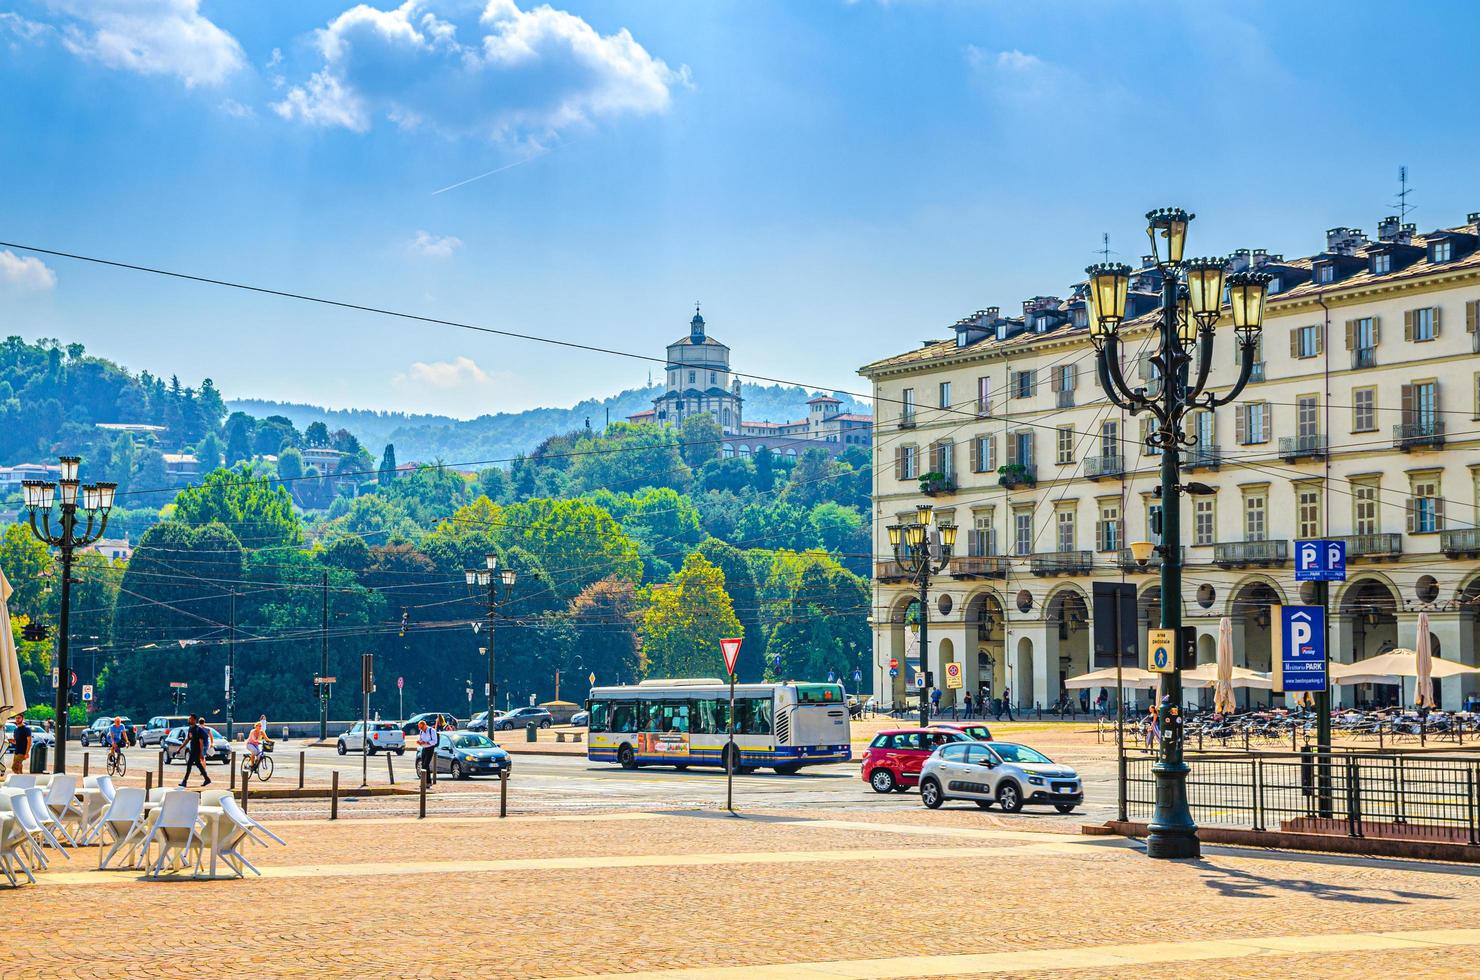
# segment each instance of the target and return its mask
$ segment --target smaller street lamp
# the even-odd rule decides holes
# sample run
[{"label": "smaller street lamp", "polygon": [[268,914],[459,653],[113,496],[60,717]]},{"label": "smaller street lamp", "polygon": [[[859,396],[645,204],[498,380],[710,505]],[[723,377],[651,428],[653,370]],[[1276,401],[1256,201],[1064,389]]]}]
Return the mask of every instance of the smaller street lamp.
[{"label": "smaller street lamp", "polygon": [[496,701],[495,668],[495,628],[497,609],[500,605],[507,604],[513,588],[517,581],[517,571],[509,566],[499,570],[498,555],[490,554],[485,557],[485,567],[465,570],[465,582],[471,592],[477,594],[478,590],[486,590],[487,613],[486,625],[488,636],[486,651],[488,659],[487,680],[487,729],[491,736],[494,729],[494,716]]},{"label": "smaller street lamp", "polygon": [[[920,670],[928,677],[928,595],[931,576],[945,570],[951,559],[958,529],[955,524],[941,524],[936,527],[938,538],[934,543],[931,539],[931,530],[934,519],[932,504],[922,503],[916,506],[915,521],[900,525],[891,525],[886,528],[888,539],[896,561],[916,585],[918,591],[920,638]],[[923,728],[929,721],[929,682],[920,688],[920,723]]]}]

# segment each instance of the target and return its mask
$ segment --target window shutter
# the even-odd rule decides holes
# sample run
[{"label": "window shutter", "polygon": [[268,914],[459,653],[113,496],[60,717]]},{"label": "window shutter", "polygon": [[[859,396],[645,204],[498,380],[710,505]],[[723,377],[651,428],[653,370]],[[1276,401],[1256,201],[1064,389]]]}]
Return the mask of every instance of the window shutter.
[{"label": "window shutter", "polygon": [[1409,342],[1413,341],[1414,335],[1416,312],[1415,310],[1406,310],[1404,313],[1404,337],[1405,341]]},{"label": "window shutter", "polygon": [[1068,364],[1065,369],[1067,385],[1067,390],[1072,391],[1076,389],[1077,383],[1077,365],[1073,364]]},{"label": "window shutter", "polygon": [[1301,328],[1297,327],[1290,330],[1290,355],[1293,359],[1301,357],[1300,346],[1300,332]]},{"label": "window shutter", "polygon": [[988,438],[986,446],[987,453],[986,470],[996,470],[996,436],[993,435]]},{"label": "window shutter", "polygon": [[1414,499],[1411,495],[1405,502],[1406,524],[1408,533],[1414,533],[1416,526],[1416,508]]},{"label": "window shutter", "polygon": [[1034,448],[1036,440],[1036,436],[1033,431],[1029,430],[1024,433],[1023,441],[1023,447],[1026,451],[1025,456],[1021,461],[1024,465],[1029,466],[1034,465]]},{"label": "window shutter", "polygon": [[1319,356],[1324,353],[1324,340],[1325,324],[1312,327],[1315,339],[1315,354]]},{"label": "window shutter", "polygon": [[1036,369],[1030,369],[1024,372],[1027,376],[1028,395],[1036,394],[1037,381],[1036,380]]},{"label": "window shutter", "polygon": [[1439,337],[1441,324],[1441,308],[1435,305],[1432,309],[1432,330],[1434,338]]},{"label": "window shutter", "polygon": [[1236,442],[1241,445],[1248,445],[1247,431],[1248,413],[1248,409],[1246,405],[1238,405],[1235,413],[1236,423]]},{"label": "window shutter", "polygon": [[930,472],[941,472],[944,464],[943,460],[944,454],[942,444],[938,441],[929,445],[929,468]]},{"label": "window shutter", "polygon": [[1406,384],[1401,387],[1400,403],[1401,407],[1401,417],[1403,425],[1412,425],[1414,420],[1415,400],[1415,385]]},{"label": "window shutter", "polygon": [[1020,386],[1019,378],[1022,372],[1009,370],[1009,398],[1019,398]]},{"label": "window shutter", "polygon": [[1007,445],[1007,465],[1011,466],[1020,462],[1018,458],[1018,440],[1015,433],[1008,436]]},{"label": "window shutter", "polygon": [[1137,354],[1137,370],[1138,376],[1141,381],[1148,381],[1152,380],[1152,367],[1149,354]]},{"label": "window shutter", "polygon": [[1268,443],[1271,438],[1271,433],[1272,413],[1268,403],[1263,403],[1264,407],[1262,414],[1262,425],[1261,442]]},{"label": "window shutter", "polygon": [[1380,342],[1380,326],[1381,324],[1380,317],[1374,316],[1372,319],[1372,342],[1375,348]]},{"label": "window shutter", "polygon": [[1054,369],[1051,373],[1051,392],[1058,393],[1063,390],[1062,384],[1063,376],[1062,372]]},{"label": "window shutter", "polygon": [[973,437],[970,442],[970,464],[972,472],[982,472],[982,467],[980,457],[981,437]]},{"label": "window shutter", "polygon": [[1444,530],[1444,498],[1437,495],[1434,499],[1435,527],[1436,532]]},{"label": "window shutter", "polygon": [[1355,349],[1356,320],[1347,320],[1345,323],[1345,349],[1350,351]]},{"label": "window shutter", "polygon": [[904,480],[905,453],[905,448],[901,446],[895,448],[894,475],[896,480]]},{"label": "window shutter", "polygon": [[1480,301],[1468,301],[1466,304],[1466,331],[1470,333],[1477,333],[1477,325],[1480,325]]}]

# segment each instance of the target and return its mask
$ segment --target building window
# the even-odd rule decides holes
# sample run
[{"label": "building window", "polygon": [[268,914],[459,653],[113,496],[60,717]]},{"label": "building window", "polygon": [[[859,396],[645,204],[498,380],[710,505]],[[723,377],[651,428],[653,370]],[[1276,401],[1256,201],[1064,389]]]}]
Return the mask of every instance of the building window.
[{"label": "building window", "polygon": [[1405,311],[1405,339],[1410,341],[1419,342],[1431,341],[1435,339],[1438,333],[1439,325],[1439,311],[1437,307],[1427,307]]},{"label": "building window", "polygon": [[1057,550],[1061,552],[1069,552],[1075,550],[1076,545],[1075,524],[1075,511],[1071,509],[1059,509],[1056,514],[1056,536]]},{"label": "building window", "polygon": [[1281,280],[1279,277],[1275,277],[1269,280],[1268,289],[1268,294],[1272,295],[1279,292],[1282,287]]},{"label": "building window", "polygon": [[696,381],[696,373],[693,369],[688,372],[688,383],[693,385]]},{"label": "building window", "polygon": [[1152,444],[1151,437],[1155,430],[1155,420],[1151,418],[1143,418],[1141,422],[1141,443],[1144,455],[1155,457],[1161,454],[1160,448]]},{"label": "building window", "polygon": [[1030,369],[1013,373],[1014,398],[1028,398],[1032,396],[1034,385],[1034,372]]},{"label": "building window", "polygon": [[1267,527],[1267,496],[1263,491],[1255,493],[1246,493],[1245,498],[1245,513],[1244,540],[1249,541],[1266,541]]},{"label": "building window", "polygon": [[1314,395],[1297,396],[1297,435],[1304,446],[1311,446],[1319,433],[1318,396]]},{"label": "building window", "polygon": [[1372,257],[1371,270],[1373,274],[1378,275],[1386,274],[1391,272],[1391,253],[1380,253]]},{"label": "building window", "polygon": [[1295,329],[1292,333],[1292,357],[1301,359],[1315,357],[1321,353],[1320,334],[1320,328],[1316,325],[1306,325]]},{"label": "building window", "polygon": [[1474,419],[1480,419],[1480,373],[1477,373],[1474,378],[1474,396],[1475,400],[1474,415]]},{"label": "building window", "polygon": [[1270,438],[1270,416],[1268,402],[1248,402],[1240,406],[1235,416],[1238,423],[1237,441],[1243,445],[1266,443]]},{"label": "building window", "polygon": [[1148,503],[1147,508],[1146,535],[1148,540],[1155,544],[1161,544],[1163,539],[1162,526],[1162,505],[1158,503]]},{"label": "building window", "polygon": [[949,410],[952,406],[951,382],[945,381],[939,383],[939,408],[943,410]]},{"label": "building window", "polygon": [[1410,533],[1428,533],[1442,530],[1443,524],[1439,476],[1412,477],[1410,499],[1408,503],[1408,529]]},{"label": "building window", "polygon": [[1117,552],[1121,547],[1122,538],[1119,500],[1101,502],[1099,509],[1099,521],[1097,527],[1097,550],[1104,552]]},{"label": "building window", "polygon": [[973,511],[973,523],[968,542],[968,555],[975,557],[992,556],[997,554],[995,531],[994,508]]},{"label": "building window", "polygon": [[907,480],[912,479],[918,479],[919,473],[918,446],[904,446],[902,450],[902,478]]},{"label": "building window", "polygon": [[1033,430],[1013,432],[1009,445],[1012,451],[1012,458],[1008,459],[1009,464],[1016,463],[1026,467],[1034,466],[1033,451]]},{"label": "building window", "polygon": [[995,439],[988,435],[978,435],[973,438],[973,471],[979,473],[993,472],[996,468],[994,454]]},{"label": "building window", "polygon": [[1014,511],[1014,553],[1020,556],[1031,554],[1033,545],[1032,524],[1033,513],[1031,508],[1021,508]]},{"label": "building window", "polygon": [[1380,526],[1378,500],[1378,485],[1374,482],[1354,482],[1352,486],[1353,498],[1353,524],[1355,533],[1361,535],[1370,535],[1379,533]]},{"label": "building window", "polygon": [[1352,432],[1359,432],[1375,431],[1377,427],[1376,420],[1376,397],[1377,389],[1373,387],[1352,389],[1353,410]]},{"label": "building window", "polygon": [[913,424],[915,417],[915,392],[913,388],[905,388],[901,394],[901,421],[907,424]]},{"label": "building window", "polygon": [[1333,263],[1326,263],[1316,267],[1316,282],[1324,284],[1334,282],[1335,278],[1335,267]]},{"label": "building window", "polygon": [[1297,516],[1298,538],[1303,539],[1318,538],[1321,534],[1321,493],[1319,487],[1307,486],[1297,487]]},{"label": "building window", "polygon": [[1437,263],[1450,261],[1453,254],[1453,243],[1449,240],[1435,242],[1431,247],[1431,261]]},{"label": "building window", "polygon": [[1194,498],[1194,545],[1212,545],[1215,540],[1215,499],[1206,495]]},{"label": "building window", "polygon": [[1119,438],[1119,421],[1109,420],[1102,423],[1100,437],[1100,454],[1102,458],[1114,458],[1120,453]]},{"label": "building window", "polygon": [[1057,463],[1061,465],[1072,464],[1074,460],[1074,431],[1072,426],[1063,426],[1057,428]]},{"label": "building window", "polygon": [[977,379],[977,413],[979,417],[986,417],[991,414],[990,395],[990,383],[988,377],[982,376]]}]

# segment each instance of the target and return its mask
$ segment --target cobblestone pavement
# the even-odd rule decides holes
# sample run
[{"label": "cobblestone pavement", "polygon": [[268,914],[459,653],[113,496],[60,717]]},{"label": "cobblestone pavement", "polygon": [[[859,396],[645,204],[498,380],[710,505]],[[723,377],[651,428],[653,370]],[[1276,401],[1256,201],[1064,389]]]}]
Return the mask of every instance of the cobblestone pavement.
[{"label": "cobblestone pavement", "polygon": [[1126,840],[1042,831],[1048,825],[966,810],[929,812],[914,808],[900,811],[768,811],[737,818],[705,809],[483,819],[277,821],[291,846],[251,852],[266,876],[239,881],[143,881],[135,873],[96,872],[93,848],[53,864],[38,886],[0,892],[0,906],[12,927],[0,948],[0,976],[185,976],[243,972],[262,977],[718,977],[1117,976],[1144,978],[1194,973],[1235,976],[1463,975],[1480,950],[1480,868],[1211,847],[1200,862],[1151,862]]}]

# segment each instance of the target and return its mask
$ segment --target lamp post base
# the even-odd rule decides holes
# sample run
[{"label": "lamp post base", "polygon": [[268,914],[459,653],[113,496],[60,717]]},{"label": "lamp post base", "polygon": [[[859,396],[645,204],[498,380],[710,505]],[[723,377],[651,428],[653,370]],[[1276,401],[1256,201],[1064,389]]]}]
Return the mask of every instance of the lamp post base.
[{"label": "lamp post base", "polygon": [[1148,825],[1147,856],[1156,859],[1194,859],[1200,857],[1200,842],[1197,836],[1197,828],[1192,818],[1186,795],[1186,783],[1189,767],[1184,763],[1159,762],[1152,767],[1156,785],[1156,802],[1152,820]]}]

